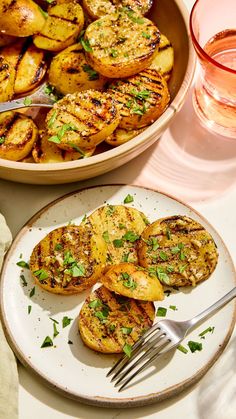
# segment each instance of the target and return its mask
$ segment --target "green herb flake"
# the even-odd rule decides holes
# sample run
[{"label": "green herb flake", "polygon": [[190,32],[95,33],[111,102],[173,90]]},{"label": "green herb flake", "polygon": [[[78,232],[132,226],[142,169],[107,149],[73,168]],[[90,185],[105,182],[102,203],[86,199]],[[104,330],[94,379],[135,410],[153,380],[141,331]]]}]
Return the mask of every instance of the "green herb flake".
[{"label": "green herb flake", "polygon": [[93,69],[90,65],[86,64],[85,63],[82,67],[84,71],[88,74],[88,77],[90,81],[97,80],[99,79],[99,73]]},{"label": "green herb flake", "polygon": [[115,58],[118,56],[118,51],[114,49],[111,49],[110,53],[110,57],[111,55],[114,59]]},{"label": "green herb flake", "polygon": [[118,226],[120,230],[121,229],[125,229],[127,227],[123,224],[121,223],[120,222]]},{"label": "green herb flake", "polygon": [[49,84],[47,84],[44,89],[44,93],[48,95],[51,95],[54,91],[55,90],[54,86],[53,86]]},{"label": "green herb flake", "polygon": [[66,265],[71,264],[76,262],[76,261],[72,255],[70,251],[65,251],[64,255],[64,259],[63,264]]},{"label": "green herb flake", "polygon": [[130,276],[127,272],[123,272],[121,273],[122,279],[126,280],[130,278]]},{"label": "green herb flake", "polygon": [[157,276],[160,281],[166,283],[164,284],[169,285],[170,283],[169,276],[165,273],[163,268],[161,267],[157,267],[156,270]]},{"label": "green herb flake", "polygon": [[132,231],[128,231],[123,235],[122,239],[126,240],[130,242],[134,242],[138,240],[141,237]]},{"label": "green herb flake", "polygon": [[112,325],[109,325],[109,330],[110,332],[114,332],[114,331],[116,327],[114,324],[110,324]]},{"label": "green herb flake", "polygon": [[113,240],[114,247],[119,248],[123,247],[124,242],[123,241],[122,239],[117,239]]},{"label": "green herb flake", "polygon": [[152,250],[155,251],[159,248],[159,245],[157,237],[154,236],[150,238],[151,246],[152,246]]},{"label": "green herb flake", "polygon": [[41,13],[46,20],[48,17],[48,13],[46,12],[38,5],[38,8]]},{"label": "green herb flake", "polygon": [[184,345],[179,345],[177,348],[178,350],[185,354],[189,353],[188,352],[188,349],[183,346]]},{"label": "green herb flake", "polygon": [[52,142],[56,144],[60,144],[61,141],[59,137],[57,136],[52,136],[47,139],[49,140],[47,141]]},{"label": "green herb flake", "polygon": [[50,317],[48,318],[54,322],[54,323],[59,324],[59,322],[57,320]]},{"label": "green herb flake", "polygon": [[133,328],[131,327],[122,327],[121,330],[124,335],[128,335],[132,332]]},{"label": "green herb flake", "polygon": [[72,266],[71,271],[72,277],[77,277],[84,276],[85,274],[85,267],[83,265],[79,264],[74,264],[76,265]]},{"label": "green herb flake", "polygon": [[59,243],[58,242],[55,246],[54,250],[59,251],[63,249],[63,245]]},{"label": "green herb flake", "polygon": [[167,312],[167,309],[163,307],[158,307],[156,314],[157,316],[161,317],[165,317]]},{"label": "green herb flake", "polygon": [[113,215],[116,210],[116,207],[112,205],[108,205],[107,209],[106,214],[109,216]]},{"label": "green herb flake", "polygon": [[129,253],[123,254],[122,258],[122,262],[128,262],[130,251]]},{"label": "green herb flake", "polygon": [[179,272],[182,273],[183,273],[188,265],[186,263],[185,265],[179,266]]},{"label": "green herb flake", "polygon": [[189,347],[191,352],[200,351],[202,350],[202,343],[197,342],[193,341],[189,341],[188,344]]},{"label": "green herb flake", "polygon": [[28,314],[30,314],[32,309],[32,306],[30,305],[28,305]]},{"label": "green herb flake", "polygon": [[167,236],[168,240],[171,240],[171,236],[172,238],[170,230],[167,228],[166,231],[166,238]]},{"label": "green herb flake", "polygon": [[58,332],[56,324],[57,323],[53,322],[53,336],[54,338],[59,334],[59,330]]},{"label": "green herb flake", "polygon": [[95,317],[96,317],[103,323],[105,323],[107,320],[108,312],[106,315],[106,312],[102,311],[97,311],[94,313]]},{"label": "green herb flake", "polygon": [[48,122],[48,126],[50,129],[53,125],[56,119],[57,115],[57,111],[54,111],[49,121]]},{"label": "green herb flake", "polygon": [[179,255],[179,259],[182,261],[184,261],[186,257],[185,253],[181,250]]},{"label": "green herb flake", "polygon": [[145,32],[142,32],[142,37],[144,37],[146,39],[150,39],[151,37],[151,35]]},{"label": "green herb flake", "polygon": [[91,52],[93,51],[89,41],[88,39],[83,39],[85,38],[81,37],[80,40],[82,46],[86,52]]},{"label": "green herb flake", "polygon": [[141,116],[145,114],[147,109],[146,108],[144,104],[143,107],[141,107],[137,105],[138,106],[133,107],[132,112],[133,113]]},{"label": "green herb flake", "polygon": [[103,238],[106,243],[109,243],[110,242],[109,235],[108,231],[104,231],[102,235]]},{"label": "green herb flake", "polygon": [[150,93],[152,93],[148,90],[146,90],[138,91],[134,89],[132,89],[131,92],[135,97],[137,99],[142,101],[148,99],[150,97]]},{"label": "green herb flake", "polygon": [[137,288],[137,284],[129,275],[129,278],[127,280],[123,281],[123,284],[125,287],[130,289],[133,290]]},{"label": "green herb flake", "polygon": [[64,316],[62,320],[62,327],[64,328],[68,326],[69,324],[70,326],[70,324],[73,319],[68,317],[69,316]]},{"label": "green herb flake", "polygon": [[168,256],[164,251],[160,251],[159,255],[160,257],[163,261],[167,261],[168,260]]},{"label": "green herb flake", "polygon": [[16,265],[23,268],[29,269],[29,264],[26,262],[22,260],[18,262],[17,261]]},{"label": "green herb flake", "polygon": [[87,217],[87,215],[85,213],[82,219],[82,222],[86,221]]},{"label": "green herb flake", "polygon": [[0,144],[3,144],[5,141],[5,136],[1,136],[0,139]]},{"label": "green herb flake", "polygon": [[22,286],[24,287],[28,285],[26,279],[25,281],[25,277],[22,273],[20,276],[20,278],[22,282]]},{"label": "green herb flake", "polygon": [[176,306],[174,305],[170,305],[169,308],[174,311],[177,311],[178,310]]},{"label": "green herb flake", "polygon": [[35,294],[35,285],[31,290],[29,296],[30,298],[34,296]]},{"label": "green herb flake", "polygon": [[96,300],[92,300],[89,304],[89,307],[94,309],[98,307],[101,307],[102,305],[102,304],[101,300],[97,299],[94,299]]},{"label": "green herb flake", "polygon": [[53,342],[51,338],[48,336],[44,339],[44,340],[41,346],[41,348],[50,347],[54,346],[53,345]]},{"label": "green herb flake", "polygon": [[167,272],[170,273],[174,271],[174,267],[172,265],[168,265],[166,268]]},{"label": "green herb flake", "polygon": [[130,203],[134,201],[134,199],[132,195],[129,194],[125,197],[124,202],[125,204]]},{"label": "green herb flake", "polygon": [[213,333],[215,328],[216,327],[208,327],[208,328],[204,330],[204,331],[199,334],[199,336],[203,339],[205,339],[205,335],[208,333]]},{"label": "green herb flake", "polygon": [[123,347],[123,351],[130,359],[132,352],[132,346],[126,343],[125,344]]},{"label": "green herb flake", "polygon": [[48,274],[45,270],[42,269],[38,270],[37,270],[32,273],[37,277],[38,277],[39,281],[42,281],[48,278]]}]

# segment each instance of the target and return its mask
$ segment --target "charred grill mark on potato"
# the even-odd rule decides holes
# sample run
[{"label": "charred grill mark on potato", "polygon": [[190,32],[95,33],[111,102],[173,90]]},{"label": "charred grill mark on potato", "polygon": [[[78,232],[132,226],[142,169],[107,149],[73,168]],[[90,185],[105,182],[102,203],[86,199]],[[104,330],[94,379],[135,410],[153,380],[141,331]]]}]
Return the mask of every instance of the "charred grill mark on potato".
[{"label": "charred grill mark on potato", "polygon": [[189,217],[183,216],[174,216],[161,219],[153,223],[145,229],[141,237],[138,248],[139,263],[143,266],[149,268],[160,280],[163,284],[172,286],[174,285],[181,286],[190,285],[194,286],[198,282],[208,278],[217,265],[218,255],[217,249],[213,239],[203,226]]},{"label": "charred grill mark on potato", "polygon": [[[105,353],[119,353],[123,351],[123,346],[127,343],[131,345],[136,342],[143,332],[149,328],[153,323],[155,312],[153,303],[149,302],[142,302],[138,300],[122,297],[110,291],[102,286],[91,293],[85,302],[80,312],[78,321],[80,334],[84,343],[92,349]],[[122,332],[123,327],[131,330],[126,334]],[[97,307],[92,307],[94,301],[97,302]],[[127,310],[121,310],[121,306],[126,306]]]}]

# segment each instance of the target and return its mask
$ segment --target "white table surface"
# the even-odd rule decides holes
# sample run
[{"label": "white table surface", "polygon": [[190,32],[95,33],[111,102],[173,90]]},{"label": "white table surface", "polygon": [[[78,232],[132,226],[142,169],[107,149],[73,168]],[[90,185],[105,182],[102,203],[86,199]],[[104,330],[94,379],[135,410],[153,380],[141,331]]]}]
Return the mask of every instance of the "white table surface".
[{"label": "white table surface", "polygon": [[[0,210],[5,216],[13,236],[31,216],[42,207],[56,198],[64,194],[89,185],[109,183],[129,183],[145,185],[171,194],[191,205],[200,212],[212,223],[224,240],[236,263],[235,241],[236,223],[236,141],[224,139],[213,135],[204,130],[197,121],[192,108],[190,91],[188,100],[172,124],[159,141],[140,156],[119,169],[91,180],[71,184],[51,186],[40,186],[26,185],[0,180]],[[149,418],[168,419],[179,417],[194,419],[235,419],[236,396],[235,351],[236,336],[235,331],[229,344],[219,360],[198,384],[176,397],[154,405],[126,410],[91,407],[66,399],[49,389],[28,372],[25,368],[19,365],[19,419],[75,419],[124,419]],[[192,6],[194,0],[185,0],[188,7]]]}]

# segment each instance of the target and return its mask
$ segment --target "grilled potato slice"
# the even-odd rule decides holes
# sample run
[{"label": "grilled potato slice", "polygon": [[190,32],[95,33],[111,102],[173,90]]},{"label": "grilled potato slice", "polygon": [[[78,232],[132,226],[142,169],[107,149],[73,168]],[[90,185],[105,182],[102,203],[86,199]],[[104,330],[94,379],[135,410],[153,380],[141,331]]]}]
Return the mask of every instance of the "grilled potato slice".
[{"label": "grilled potato slice", "polygon": [[111,291],[124,296],[132,298],[142,300],[149,301],[164,300],[164,293],[163,288],[161,284],[155,275],[149,273],[147,269],[137,266],[131,263],[122,263],[112,266],[101,278],[102,284]]},{"label": "grilled potato slice", "polygon": [[14,94],[14,86],[15,72],[14,68],[11,64],[11,63],[6,60],[4,56],[0,55],[0,102],[5,102],[12,99],[12,98]]},{"label": "grilled potato slice", "polygon": [[95,234],[91,234],[91,230],[85,226],[68,225],[53,230],[35,246],[30,258],[30,269],[36,283],[46,290],[53,293],[66,295],[79,293],[95,284],[98,278],[100,277],[105,265],[105,248],[104,243],[101,237]]},{"label": "grilled potato slice", "polygon": [[109,94],[100,92],[95,90],[87,90],[87,91],[69,94],[55,104],[48,114],[46,120],[49,135],[53,136],[48,141],[54,141],[60,148],[72,151],[77,148],[91,149],[101,142],[115,130],[119,123],[120,117],[118,107]]},{"label": "grilled potato slice", "polygon": [[79,91],[93,89],[102,90],[107,79],[96,71],[87,63],[84,50],[81,44],[78,43],[67,48],[55,56],[52,61],[49,70],[49,81],[57,90],[63,94],[73,93]]},{"label": "grilled potato slice", "polygon": [[109,205],[98,208],[83,221],[92,230],[103,238],[106,245],[106,261],[107,267],[114,264],[118,264],[122,262],[131,262],[136,263],[138,262],[136,245],[141,233],[149,222],[143,213],[134,208],[121,205]]},{"label": "grilled potato slice", "polygon": [[0,158],[16,161],[21,160],[27,156],[30,152],[32,148],[34,143],[37,139],[38,133],[38,128],[30,117],[12,111],[0,113]]},{"label": "grilled potato slice", "polygon": [[170,217],[162,218],[149,225],[142,233],[138,248],[138,252],[139,262],[142,267],[148,268],[151,273],[155,273],[160,281],[165,285],[174,286],[184,286],[189,285],[194,286],[199,282],[209,277],[217,265],[218,255],[217,249],[213,239],[206,229],[199,223],[189,217],[177,215]]},{"label": "grilled potato slice", "polygon": [[96,351],[104,353],[122,353],[125,344],[129,345],[133,345],[142,335],[146,331],[152,326],[154,320],[155,312],[154,304],[151,302],[146,302],[120,296],[110,291],[103,286],[93,291],[86,300],[80,311],[79,316],[78,323],[80,335],[84,343],[90,348]]},{"label": "grilled potato slice", "polygon": [[60,51],[71,45],[75,43],[76,39],[84,25],[84,16],[82,7],[78,4],[76,0],[72,0],[69,2],[61,3],[51,7],[48,10],[48,17],[45,24],[41,30],[39,35],[34,36],[34,44],[39,48],[52,51]]},{"label": "grilled potato slice", "polygon": [[121,9],[118,13],[106,16],[96,21],[89,25],[84,34],[83,45],[86,51],[86,57],[89,64],[97,71],[107,77],[112,78],[121,78],[130,76],[138,73],[150,65],[155,51],[158,47],[160,38],[160,32],[152,21],[141,16],[128,9]]},{"label": "grilled potato slice", "polygon": [[138,135],[142,132],[143,132],[143,129],[129,130],[118,128],[110,135],[110,136],[105,139],[105,142],[112,146],[116,146],[115,147],[123,144],[129,141]]},{"label": "grilled potato slice", "polygon": [[174,63],[174,50],[172,45],[168,39],[165,35],[161,34],[159,49],[154,55],[153,61],[152,62],[149,68],[154,69],[161,73],[164,77],[166,81],[168,81],[171,75],[173,69]]},{"label": "grilled potato slice", "polygon": [[89,157],[95,153],[95,147],[91,149],[84,150],[78,151],[72,151],[72,152],[60,149],[55,143],[48,141],[48,137],[47,133],[42,133],[34,145],[32,152],[34,162],[39,163],[56,163],[60,162],[71,161]]},{"label": "grilled potato slice", "polygon": [[118,127],[128,129],[145,127],[155,121],[164,111],[168,105],[170,98],[168,87],[166,82],[162,75],[153,69],[147,69],[134,76],[122,80],[118,80],[109,85],[108,92],[112,94],[114,98],[117,102],[120,108],[121,120]]},{"label": "grilled potato slice", "polygon": [[34,1],[30,0],[19,0],[15,1],[9,0],[1,0],[0,5],[1,27],[1,31],[8,35],[20,37],[26,37],[34,34],[39,32],[43,27],[45,22],[45,18],[43,14],[40,10],[38,6]]},{"label": "grilled potato slice", "polygon": [[146,14],[152,6],[153,0],[120,0],[122,1],[116,0],[83,0],[83,6],[87,13],[94,19],[98,19],[105,16],[109,14],[115,13],[119,7],[125,7],[138,13]]},{"label": "grilled potato slice", "polygon": [[43,78],[47,70],[47,66],[45,60],[45,53],[37,48],[33,45],[30,39],[24,39],[2,49],[2,55],[14,66],[15,70],[15,75],[14,90],[16,94],[20,94],[25,93],[33,89],[39,85]]},{"label": "grilled potato slice", "polygon": [[8,35],[4,35],[6,34],[0,32],[0,47],[3,47],[8,45],[16,41],[16,37]]}]

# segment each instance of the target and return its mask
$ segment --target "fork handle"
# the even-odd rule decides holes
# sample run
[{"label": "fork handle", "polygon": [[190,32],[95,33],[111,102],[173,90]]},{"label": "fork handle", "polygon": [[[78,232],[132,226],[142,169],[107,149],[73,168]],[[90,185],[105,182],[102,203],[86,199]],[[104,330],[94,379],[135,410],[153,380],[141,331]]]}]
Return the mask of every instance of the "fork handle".
[{"label": "fork handle", "polygon": [[52,107],[52,104],[48,103],[34,103],[32,102],[31,104],[27,105],[24,104],[23,100],[19,99],[17,100],[13,100],[9,102],[4,102],[0,103],[0,113],[12,110],[31,107],[48,107],[48,108]]},{"label": "fork handle", "polygon": [[190,328],[191,328],[217,311],[229,302],[234,298],[236,297],[236,287],[235,287],[223,297],[216,302],[208,308],[190,320],[188,321],[189,327]]}]

